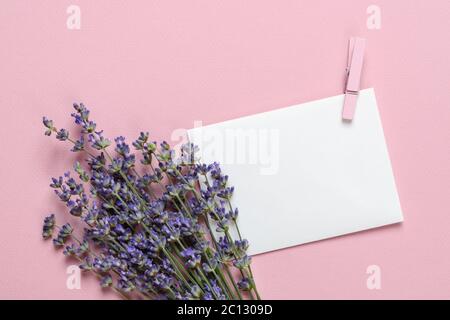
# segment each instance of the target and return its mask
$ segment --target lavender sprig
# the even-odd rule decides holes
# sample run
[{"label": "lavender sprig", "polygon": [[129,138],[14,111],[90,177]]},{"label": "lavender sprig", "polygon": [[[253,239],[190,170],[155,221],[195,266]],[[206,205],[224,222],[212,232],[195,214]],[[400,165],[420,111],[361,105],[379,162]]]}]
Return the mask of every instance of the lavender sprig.
[{"label": "lavender sprig", "polygon": [[[99,278],[101,287],[113,289],[126,298],[138,293],[141,297],[155,299],[241,299],[247,296],[260,299],[250,266],[251,258],[247,255],[248,241],[242,238],[238,229],[239,240],[233,240],[230,230],[237,227],[237,209],[233,209],[230,200],[235,189],[227,185],[228,177],[222,173],[217,163],[207,165],[196,162],[197,147],[191,144],[184,145],[178,158],[168,143],[151,141],[149,133],[143,133],[131,144],[139,154],[133,154],[124,137],[120,136],[112,140],[106,138],[91,119],[89,110],[82,104],[74,104],[75,111],[72,115],[76,124],[81,127],[81,136],[74,140],[66,129],[57,129],[52,121],[44,117],[45,135],[50,136],[53,132],[58,140],[71,142],[73,152],[83,152],[86,156],[85,163],[76,162],[73,168],[76,178],[68,172],[57,178],[52,178],[50,186],[61,201],[65,203],[70,214],[82,220],[85,225],[82,241],[77,239],[70,223],[57,228],[54,214],[44,219],[43,234],[44,239],[52,238],[54,227],[60,230],[52,242],[58,247],[64,247],[63,254],[80,260],[80,269],[94,272]],[[232,276],[232,269],[238,269],[241,276],[238,280]],[[138,174],[136,160],[139,156],[142,166]],[[217,240],[216,234],[222,235]],[[200,183],[204,180],[206,185]]]}]

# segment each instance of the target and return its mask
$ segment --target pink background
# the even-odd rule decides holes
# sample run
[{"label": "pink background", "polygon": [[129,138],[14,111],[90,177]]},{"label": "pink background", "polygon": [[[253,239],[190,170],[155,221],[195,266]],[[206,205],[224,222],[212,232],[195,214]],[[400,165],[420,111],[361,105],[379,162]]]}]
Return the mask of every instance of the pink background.
[{"label": "pink background", "polygon": [[[41,222],[46,213],[54,211],[60,217],[67,216],[48,187],[49,177],[61,174],[75,160],[64,145],[43,135],[41,116],[46,114],[62,126],[72,127],[69,117],[72,101],[82,101],[92,108],[93,115],[109,136],[124,134],[133,139],[142,130],[149,130],[156,139],[169,138],[173,129],[193,127],[193,120],[202,120],[206,124],[338,94],[342,91],[348,37],[355,35],[367,38],[367,51],[362,86],[375,88],[405,219],[402,224],[301,246],[255,257],[254,270],[263,298],[370,298],[450,298],[450,43],[447,38],[450,27],[450,2],[446,0],[422,1],[298,1],[239,0],[141,1],[74,0],[36,1],[3,1],[0,5],[0,104],[2,113],[0,167],[1,182],[0,263],[0,298],[42,298],[46,299],[115,298],[113,294],[103,292],[92,277],[83,278],[81,290],[67,290],[66,285],[66,267],[70,263],[48,243],[41,240]],[[366,286],[366,267],[373,264],[380,265],[382,290],[368,290]],[[72,3],[81,7],[81,30],[67,30],[66,25],[66,9]],[[366,8],[374,3],[381,8],[381,30],[368,30]]]}]

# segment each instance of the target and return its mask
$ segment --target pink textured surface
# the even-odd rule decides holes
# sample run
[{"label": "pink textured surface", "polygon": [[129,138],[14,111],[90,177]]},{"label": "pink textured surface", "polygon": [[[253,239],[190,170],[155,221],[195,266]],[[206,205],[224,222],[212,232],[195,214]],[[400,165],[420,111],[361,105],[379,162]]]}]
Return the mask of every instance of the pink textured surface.
[{"label": "pink textured surface", "polygon": [[[248,0],[134,1],[78,0],[82,15],[81,30],[71,31],[66,28],[66,9],[73,1],[2,1],[0,13],[0,104],[2,113],[0,166],[1,170],[0,199],[1,203],[0,244],[1,257],[0,298],[43,298],[47,299],[114,298],[113,294],[103,293],[93,278],[83,278],[81,290],[66,290],[66,259],[40,238],[41,218],[51,210],[62,216],[61,207],[48,187],[48,178],[64,171],[74,161],[62,144],[43,136],[41,116],[46,114],[62,125],[72,127],[68,115],[72,101],[83,101],[92,108],[93,114],[108,135],[123,133],[132,138],[147,128],[157,138],[169,138],[173,128],[192,127],[195,120],[211,123],[342,93],[347,53],[347,41],[351,35],[367,38],[362,87],[375,87],[381,115],[405,218],[403,224],[314,243],[255,257],[254,270],[263,298],[450,298],[450,43],[447,39],[450,25],[450,2],[446,0],[424,1],[375,1],[381,9],[381,30],[368,30],[366,9],[373,1],[288,1]],[[366,286],[366,267],[373,264],[381,266],[382,290],[368,290]]]}]

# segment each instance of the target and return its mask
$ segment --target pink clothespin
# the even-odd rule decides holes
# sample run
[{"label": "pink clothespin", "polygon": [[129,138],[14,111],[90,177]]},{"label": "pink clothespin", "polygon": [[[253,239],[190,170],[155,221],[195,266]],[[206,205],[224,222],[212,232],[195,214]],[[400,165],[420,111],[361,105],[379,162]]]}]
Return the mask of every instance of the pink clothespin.
[{"label": "pink clothespin", "polygon": [[365,39],[352,37],[349,41],[347,68],[346,69],[347,77],[345,91],[344,103],[342,115],[343,119],[351,121],[353,117],[355,110],[360,87],[360,81],[363,62],[364,51],[365,47]]}]

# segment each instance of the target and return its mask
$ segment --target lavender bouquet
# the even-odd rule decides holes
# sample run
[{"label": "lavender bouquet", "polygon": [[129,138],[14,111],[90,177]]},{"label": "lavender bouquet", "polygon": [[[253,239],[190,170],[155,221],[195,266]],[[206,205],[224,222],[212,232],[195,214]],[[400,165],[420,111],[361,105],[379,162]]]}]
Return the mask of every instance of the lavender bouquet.
[{"label": "lavender bouquet", "polygon": [[[81,270],[93,272],[100,280],[101,287],[113,289],[124,298],[159,299],[260,299],[250,265],[251,259],[246,253],[249,243],[242,238],[236,223],[238,211],[230,202],[234,189],[227,184],[228,177],[222,173],[218,163],[203,164],[195,159],[196,146],[189,144],[183,145],[178,157],[166,141],[159,144],[150,140],[148,133],[142,133],[132,144],[137,153],[132,153],[123,136],[114,139],[114,144],[97,129],[96,123],[89,118],[89,110],[82,104],[74,104],[75,112],[71,115],[81,130],[80,137],[72,138],[67,129],[57,129],[51,119],[43,118],[46,136],[54,134],[58,140],[70,142],[72,152],[81,152],[85,157],[85,163],[75,162],[72,171],[52,180],[50,186],[59,198],[67,207],[70,214],[80,219],[85,227],[78,238],[69,223],[57,226],[54,213],[45,218],[42,233],[44,239],[52,238],[54,233],[53,244],[58,248],[62,248],[64,255],[78,259]],[[239,239],[233,239],[232,234],[237,234]],[[136,166],[137,157],[142,165]]]}]

